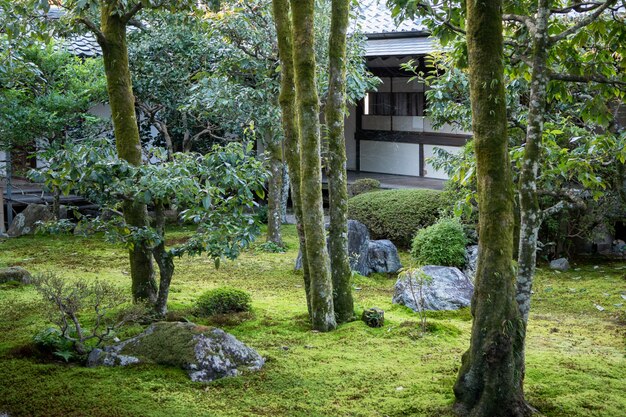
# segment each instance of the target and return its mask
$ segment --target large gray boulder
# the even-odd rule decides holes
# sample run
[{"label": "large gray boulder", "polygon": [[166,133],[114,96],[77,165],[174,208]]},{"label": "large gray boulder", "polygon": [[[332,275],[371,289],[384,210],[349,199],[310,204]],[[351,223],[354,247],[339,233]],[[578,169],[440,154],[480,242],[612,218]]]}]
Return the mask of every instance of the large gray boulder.
[{"label": "large gray boulder", "polygon": [[87,366],[122,366],[138,363],[149,363],[179,367],[186,370],[193,381],[200,382],[209,382],[219,378],[239,375],[242,371],[258,371],[264,364],[264,359],[255,350],[248,347],[232,335],[220,329],[201,326],[192,323],[172,322],[161,322],[150,325],[142,334],[117,344],[103,349],[93,349],[88,358]]},{"label": "large gray boulder", "polygon": [[25,269],[21,267],[9,267],[7,268],[0,268],[0,284],[13,281],[19,282],[23,284],[30,284],[32,277],[30,273]]},{"label": "large gray boulder", "polygon": [[[369,275],[369,269],[367,265],[369,234],[367,227],[363,224],[355,220],[348,220],[348,250],[351,269],[362,275]],[[298,270],[302,269],[302,254],[300,251],[296,259],[295,269]]]},{"label": "large gray boulder", "polygon": [[36,229],[36,223],[39,221],[45,222],[53,219],[54,217],[52,212],[48,206],[37,204],[29,204],[22,212],[16,215],[11,224],[7,233],[11,237],[17,237],[34,233]]},{"label": "large gray boulder", "polygon": [[565,258],[557,258],[559,259],[552,260],[549,265],[550,269],[560,271],[566,271],[570,269],[570,265],[568,260]]},{"label": "large gray boulder", "polygon": [[375,240],[368,242],[367,267],[367,273],[363,275],[368,275],[372,273],[394,273],[400,270],[402,267],[396,246],[390,240]]},{"label": "large gray boulder", "polygon": [[466,263],[463,272],[473,283],[476,273],[478,258],[478,245],[471,245],[466,248]]},{"label": "large gray boulder", "polygon": [[425,266],[420,269],[428,277],[422,287],[423,298],[420,297],[420,286],[417,279],[409,273],[401,277],[396,281],[392,303],[404,305],[415,311],[419,311],[421,306],[426,310],[456,310],[470,305],[474,287],[470,279],[463,274],[457,267],[431,266]]}]

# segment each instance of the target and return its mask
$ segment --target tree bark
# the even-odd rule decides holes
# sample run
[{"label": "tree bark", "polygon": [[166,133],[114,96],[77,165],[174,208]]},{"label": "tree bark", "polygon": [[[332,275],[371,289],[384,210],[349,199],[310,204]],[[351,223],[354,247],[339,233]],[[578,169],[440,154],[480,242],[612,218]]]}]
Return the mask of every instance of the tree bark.
[{"label": "tree bark", "polygon": [[161,242],[153,249],[153,254],[156,262],[159,268],[160,278],[158,294],[155,306],[155,312],[162,317],[166,315],[167,311],[167,303],[171,281],[174,271],[174,264],[172,255],[166,250],[165,241],[165,206],[161,203],[156,203],[155,208],[156,226],[157,232],[161,238]]},{"label": "tree bark", "polygon": [[[142,155],[129,67],[126,34],[126,23],[124,17],[120,16],[116,9],[118,5],[116,1],[101,4],[101,34],[98,39],[103,52],[103,58],[107,83],[107,88],[111,110],[117,149],[119,157],[135,165],[142,164]],[[131,267],[132,286],[133,300],[138,301],[146,301],[154,303],[156,299],[157,290],[152,261],[152,253],[147,244],[141,242],[134,245],[129,254]],[[147,210],[145,204],[135,203],[124,203],[123,210],[125,219],[128,224],[135,227],[145,227],[148,223]]]},{"label": "tree bark", "polygon": [[315,0],[292,0],[293,57],[295,78],[296,102],[299,135],[301,143],[300,152],[301,194],[302,216],[310,278],[310,298],[313,330],[328,331],[337,327],[333,305],[333,292],[329,258],[326,243],[322,202],[321,151],[319,121],[319,102],[315,78],[314,21]]},{"label": "tree bark", "polygon": [[483,2],[467,1],[467,38],[469,61],[470,91],[477,173],[480,236],[479,241],[480,249],[471,309],[473,319],[470,348],[464,355],[454,391],[456,397],[455,410],[458,414],[478,417],[525,416],[529,414],[521,387],[518,383],[516,355],[520,352],[522,341],[520,335],[523,325],[515,297],[515,280],[512,262],[514,218],[513,185],[508,153],[506,108],[503,68],[502,5],[500,0]]},{"label": "tree bark", "polygon": [[270,139],[265,141],[270,156],[269,165],[270,176],[268,182],[268,223],[267,242],[271,242],[282,247],[284,244],[282,239],[281,228],[282,223],[281,212],[283,168],[282,155],[282,150],[279,144],[269,142],[273,139]]},{"label": "tree bark", "polygon": [[351,288],[351,277],[352,273],[349,260],[348,247],[347,204],[348,196],[347,189],[346,150],[344,132],[345,99],[346,91],[346,40],[349,21],[350,0],[333,0],[329,45],[329,80],[328,97],[325,110],[325,119],[328,131],[328,148],[327,169],[328,177],[330,222],[329,235],[329,245],[333,290],[333,301],[336,319],[341,323],[354,319],[354,306]]},{"label": "tree bark", "polygon": [[302,267],[307,307],[310,317],[312,317],[310,297],[310,282],[308,262],[306,254],[306,243],[302,220],[302,213],[300,173],[300,139],[297,124],[295,94],[295,80],[293,56],[293,35],[289,13],[290,8],[289,0],[273,0],[273,12],[277,35],[281,73],[281,84],[279,100],[282,114],[282,126],[285,139],[284,146],[284,151],[289,173],[292,200],[300,248],[302,255]]},{"label": "tree bark", "polygon": [[518,256],[517,299],[525,326],[528,320],[533,277],[536,269],[536,258],[538,234],[542,221],[542,214],[537,195],[537,181],[540,161],[548,78],[547,62],[549,46],[548,21],[550,14],[548,0],[538,0],[538,8],[533,39],[532,52],[532,62],[530,94],[528,110],[526,140],[519,187],[520,215],[520,230]]}]

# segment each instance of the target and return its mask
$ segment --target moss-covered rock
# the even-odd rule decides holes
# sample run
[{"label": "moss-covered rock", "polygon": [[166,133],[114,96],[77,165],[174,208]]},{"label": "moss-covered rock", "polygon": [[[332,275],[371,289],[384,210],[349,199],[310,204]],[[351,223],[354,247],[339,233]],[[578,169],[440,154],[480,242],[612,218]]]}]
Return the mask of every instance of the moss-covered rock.
[{"label": "moss-covered rock", "polygon": [[254,350],[248,347],[233,336],[220,329],[201,326],[191,323],[173,322],[159,322],[152,325],[139,335],[113,346],[108,347],[103,350],[97,348],[89,355],[88,366],[123,366],[136,363],[150,363],[177,367],[187,370],[191,379],[200,382],[207,382],[224,377],[238,375],[243,371],[253,371],[258,370],[264,365],[264,359]]},{"label": "moss-covered rock", "polygon": [[29,284],[32,278],[31,274],[25,269],[21,267],[10,267],[6,268],[0,268],[0,284],[4,283],[13,282],[17,282],[23,284]]}]

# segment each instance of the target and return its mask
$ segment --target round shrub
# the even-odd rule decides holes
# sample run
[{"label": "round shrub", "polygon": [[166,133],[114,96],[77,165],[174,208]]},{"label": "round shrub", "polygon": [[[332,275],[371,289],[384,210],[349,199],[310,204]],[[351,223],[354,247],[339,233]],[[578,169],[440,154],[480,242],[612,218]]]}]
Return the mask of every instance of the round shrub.
[{"label": "round shrub", "polygon": [[251,298],[249,294],[244,291],[238,289],[227,287],[222,287],[204,293],[197,299],[197,306],[200,313],[205,316],[210,316],[218,314],[236,313],[250,311],[251,307]]},{"label": "round shrub", "polygon": [[408,249],[417,230],[434,224],[439,218],[441,211],[449,208],[451,204],[444,194],[439,191],[426,189],[400,189],[371,192],[352,197],[348,202],[348,217],[364,224],[368,227],[372,239],[389,239],[398,246]]},{"label": "round shrub", "polygon": [[433,225],[420,230],[416,234],[413,241],[411,252],[412,255],[417,262],[424,265],[433,265],[462,267],[466,264],[465,251],[467,243],[467,239],[465,235],[463,226],[456,218],[443,218]]},{"label": "round shrub", "polygon": [[353,183],[349,185],[349,194],[352,196],[363,194],[368,192],[380,190],[380,181],[372,178],[362,178],[358,179]]}]

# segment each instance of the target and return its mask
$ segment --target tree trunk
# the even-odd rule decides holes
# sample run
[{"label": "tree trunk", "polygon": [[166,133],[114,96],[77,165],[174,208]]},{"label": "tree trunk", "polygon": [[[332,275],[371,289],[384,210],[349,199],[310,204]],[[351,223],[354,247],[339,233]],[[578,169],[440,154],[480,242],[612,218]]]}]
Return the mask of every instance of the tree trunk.
[{"label": "tree trunk", "polygon": [[162,317],[167,313],[167,303],[171,281],[174,271],[174,264],[172,255],[166,250],[165,243],[165,207],[161,202],[155,205],[156,228],[158,233],[161,238],[161,242],[153,249],[153,253],[155,260],[158,265],[160,274],[160,280],[157,300],[155,304],[155,312]]},{"label": "tree trunk", "polygon": [[319,120],[319,104],[315,76],[316,67],[314,45],[314,16],[315,0],[292,0],[293,56],[295,75],[296,103],[300,142],[302,224],[303,224],[310,278],[310,296],[313,330],[328,331],[336,328],[336,322],[333,305],[333,292],[330,269],[330,263],[326,243],[322,197],[321,154]]},{"label": "tree trunk", "polygon": [[281,194],[280,209],[281,223],[287,223],[287,209],[289,197],[290,187],[290,178],[287,164],[283,163],[281,167],[282,175],[282,185]]},{"label": "tree trunk", "polygon": [[350,0],[332,0],[331,32],[329,39],[329,82],[328,97],[325,110],[325,116],[328,132],[328,156],[327,170],[328,176],[330,221],[329,236],[329,246],[333,288],[334,293],[333,301],[336,319],[340,323],[349,321],[354,318],[354,306],[351,289],[351,277],[352,273],[349,260],[348,247],[347,204],[348,197],[347,188],[346,153],[344,130],[344,125],[346,85],[346,40],[349,17]]},{"label": "tree trunk", "polygon": [[516,355],[520,352],[522,341],[520,335],[523,325],[515,297],[515,280],[512,263],[514,219],[512,174],[508,156],[506,107],[503,68],[502,5],[500,0],[485,2],[467,2],[467,39],[469,59],[470,87],[477,172],[480,238],[479,243],[480,249],[471,309],[473,319],[470,348],[463,356],[460,370],[454,389],[456,400],[455,409],[460,415],[500,417],[526,416],[528,409],[525,403],[522,388],[518,383]]},{"label": "tree trunk", "polygon": [[537,182],[540,158],[546,100],[548,77],[546,64],[548,55],[548,36],[547,27],[550,13],[547,0],[539,0],[536,22],[536,32],[533,37],[532,68],[526,139],[524,155],[519,187],[520,199],[520,233],[518,255],[517,300],[525,324],[527,323],[529,311],[533,277],[535,272],[538,235],[542,220],[542,214],[539,204],[537,193]]},{"label": "tree trunk", "polygon": [[[126,35],[126,23],[116,10],[117,2],[109,2],[101,6],[101,29],[104,39],[99,39],[103,54],[109,100],[111,110],[117,149],[119,157],[135,165],[142,164],[142,154],[136,117],[128,59]],[[130,257],[133,299],[137,301],[144,300],[155,303],[157,290],[152,261],[152,253],[147,244],[138,243],[130,251]],[[148,225],[147,210],[145,204],[133,203],[124,203],[123,210],[125,219],[128,224],[135,227],[144,227]]]},{"label": "tree trunk", "polygon": [[281,228],[282,223],[281,218],[282,182],[283,174],[282,150],[278,144],[270,143],[271,139],[266,140],[266,147],[270,155],[269,166],[270,176],[268,182],[268,223],[267,242],[271,242],[282,247],[284,244],[282,239]]},{"label": "tree trunk", "polygon": [[309,315],[312,319],[310,292],[310,281],[306,247],[306,243],[302,221],[302,211],[300,173],[300,140],[297,126],[295,92],[295,81],[293,55],[293,34],[289,17],[289,0],[273,0],[273,10],[276,29],[281,70],[281,84],[279,102],[282,113],[282,124],[285,141],[285,157],[288,167],[291,189],[292,200],[302,259],[302,267],[305,291]]}]

